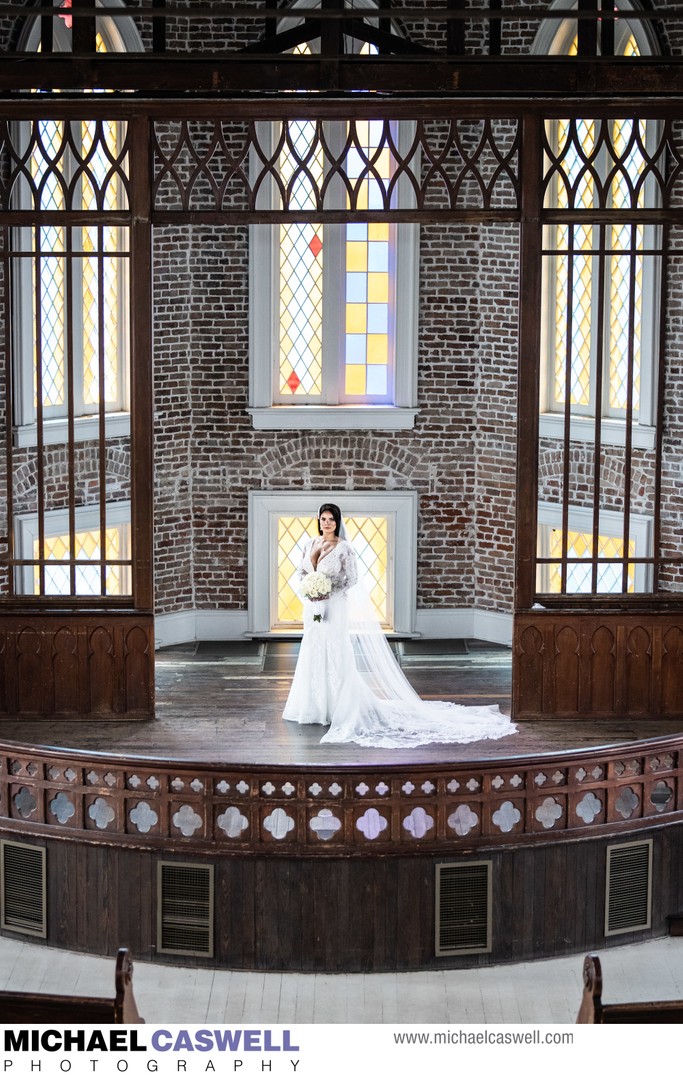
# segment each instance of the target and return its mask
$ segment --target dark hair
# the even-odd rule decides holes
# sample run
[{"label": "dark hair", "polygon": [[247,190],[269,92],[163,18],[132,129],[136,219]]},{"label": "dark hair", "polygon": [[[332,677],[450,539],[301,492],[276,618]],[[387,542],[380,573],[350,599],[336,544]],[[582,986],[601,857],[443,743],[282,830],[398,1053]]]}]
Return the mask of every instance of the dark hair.
[{"label": "dark hair", "polygon": [[341,510],[336,504],[328,503],[324,503],[319,507],[317,515],[318,523],[318,531],[319,535],[322,535],[322,529],[320,523],[320,517],[323,511],[328,511],[333,515],[335,522],[335,536],[339,536],[341,525]]}]

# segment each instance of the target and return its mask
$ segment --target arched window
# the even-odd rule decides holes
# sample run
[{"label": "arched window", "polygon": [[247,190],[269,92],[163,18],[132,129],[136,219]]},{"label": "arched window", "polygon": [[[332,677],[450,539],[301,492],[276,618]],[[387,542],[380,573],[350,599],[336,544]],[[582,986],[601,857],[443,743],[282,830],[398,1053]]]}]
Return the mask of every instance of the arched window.
[{"label": "arched window", "polygon": [[[82,118],[25,120],[13,125],[8,156],[12,182],[12,207],[25,217],[11,232],[12,340],[14,443],[18,448],[39,448],[26,456],[27,490],[18,500],[13,518],[14,548],[23,565],[14,569],[13,590],[18,595],[121,597],[131,594],[131,510],[129,480],[108,467],[108,455],[115,455],[110,438],[128,436],[129,300],[129,256],[127,129],[123,120],[91,117],[92,94],[84,92]],[[116,21],[104,14],[96,19],[97,52],[143,51],[131,18]],[[53,20],[51,47],[56,52],[72,51],[71,3],[63,1],[64,12]],[[42,51],[40,18],[30,22],[19,45],[21,51]],[[109,0],[97,6],[122,6],[119,0]],[[40,92],[32,95],[40,117]]]},{"label": "arched window", "polygon": [[[545,192],[545,208],[560,213],[567,209],[584,211],[586,220],[562,220],[545,226],[543,269],[543,375],[541,387],[541,436],[562,436],[566,400],[569,393],[573,440],[593,440],[594,419],[601,417],[601,442],[622,444],[626,414],[634,426],[634,442],[645,449],[653,444],[656,355],[658,338],[661,231],[657,226],[625,218],[625,212],[656,208],[658,191],[644,176],[660,139],[657,121],[632,118],[590,118],[547,121],[546,132],[551,178]],[[657,51],[649,24],[618,19],[614,33],[614,53],[619,56],[636,57]],[[564,19],[559,24],[548,21],[539,32],[534,51],[569,56],[577,54],[577,19]],[[620,210],[620,218],[601,223],[591,214],[592,210]],[[632,10],[632,4],[620,3],[625,10]]]},{"label": "arched window", "polygon": [[[608,115],[571,116],[546,121],[544,137],[544,200],[541,355],[537,596],[588,594],[594,595],[648,592],[655,582],[652,569],[654,480],[646,451],[655,447],[657,356],[661,307],[662,227],[646,215],[660,206],[664,150],[659,122],[613,111]],[[636,64],[639,57],[658,51],[650,22],[620,18],[607,29],[594,22],[589,37],[596,54],[603,48]],[[539,32],[534,51],[570,57],[579,54],[578,19],[564,18],[559,23],[548,20]],[[637,10],[630,0],[619,0],[618,8],[625,12]]]},{"label": "arched window", "polygon": [[[14,209],[58,212],[66,210],[93,211],[93,223],[76,226],[55,222],[18,227],[13,230],[13,300],[16,440],[19,446],[34,443],[39,400],[45,442],[65,442],[67,413],[77,420],[73,433],[76,441],[94,436],[86,416],[98,414],[102,397],[108,414],[125,415],[128,405],[128,227],[106,222],[106,212],[127,209],[127,197],[122,180],[127,167],[123,153],[127,124],[116,120],[47,120],[17,123],[12,134],[18,155],[27,159],[27,168],[19,177],[12,192]],[[116,20],[103,16],[96,21],[96,46],[98,53],[143,49],[131,19]],[[52,45],[55,52],[71,51],[72,19],[67,13],[54,20]],[[41,51],[39,18],[30,23],[20,44],[21,51]],[[128,418],[108,421],[109,432],[126,433]],[[109,6],[119,6],[118,0],[109,0]]]},{"label": "arched window", "polygon": [[[251,412],[257,428],[412,427],[415,413],[418,225],[377,222],[316,223],[315,213],[330,159],[344,157],[344,171],[354,190],[357,209],[381,209],[395,169],[396,150],[404,149],[413,125],[369,119],[328,122],[292,119],[277,123],[260,125],[259,140],[265,154],[278,154],[281,187],[270,185],[270,208],[280,208],[284,188],[292,210],[311,212],[311,221],[251,226]],[[324,208],[345,210],[350,203],[346,185],[337,178],[329,184]],[[300,53],[316,51],[319,42],[311,40],[293,50]],[[361,54],[374,54],[374,45],[354,43]],[[399,183],[391,204],[400,206],[402,195]]]}]

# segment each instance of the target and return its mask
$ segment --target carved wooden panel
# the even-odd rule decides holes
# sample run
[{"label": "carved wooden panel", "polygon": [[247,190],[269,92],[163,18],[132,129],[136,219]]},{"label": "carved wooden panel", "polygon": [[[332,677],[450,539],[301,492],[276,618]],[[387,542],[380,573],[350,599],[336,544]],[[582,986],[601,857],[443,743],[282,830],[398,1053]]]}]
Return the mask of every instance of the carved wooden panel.
[{"label": "carved wooden panel", "polygon": [[[460,120],[451,118],[432,124],[417,119],[410,145],[403,150],[391,122],[384,120],[377,150],[367,151],[354,119],[349,120],[343,144],[335,147],[322,120],[311,120],[305,150],[300,144],[300,121],[236,123],[225,117],[209,120],[167,120],[154,124],[154,206],[160,212],[234,211],[253,216],[291,213],[298,205],[293,194],[297,182],[304,183],[315,201],[317,218],[324,220],[326,213],[340,209],[333,196],[336,189],[344,190],[349,213],[362,212],[365,183],[371,175],[384,212],[396,210],[399,187],[416,220],[427,211],[459,212],[474,208],[484,211],[517,210],[519,203],[519,125],[517,120]],[[391,178],[383,183],[376,166],[381,152],[389,157]],[[358,174],[350,175],[349,160],[360,161]],[[283,172],[285,157],[293,173],[291,178]],[[320,160],[320,181],[312,163]]]},{"label": "carved wooden panel", "polygon": [[676,624],[663,634],[662,669],[662,714],[675,713],[680,703],[680,685],[683,678],[683,629]]},{"label": "carved wooden panel", "polygon": [[513,684],[513,707],[516,718],[580,718],[636,716],[640,718],[683,717],[683,631],[676,613],[570,612],[539,611],[516,614],[514,632]]},{"label": "carved wooden panel", "polygon": [[[9,211],[14,209],[31,210],[55,209],[52,192],[58,190],[65,210],[82,210],[86,190],[94,211],[110,210],[111,190],[116,189],[116,197],[121,208],[127,207],[129,191],[128,165],[130,146],[126,125],[115,132],[113,124],[105,119],[90,119],[88,138],[82,137],[82,118],[51,124],[40,118],[26,118],[20,124],[3,117],[0,121],[0,148],[5,166],[0,184],[0,210]],[[108,164],[106,170],[97,166],[105,159]]]},{"label": "carved wooden panel", "polygon": [[154,713],[154,649],[153,616],[145,614],[96,616],[89,614],[36,615],[11,613],[0,617],[0,715],[51,715],[68,717],[117,716],[148,718]]},{"label": "carved wooden panel", "polygon": [[0,744],[0,830],[120,845],[156,848],[161,840],[165,850],[244,857],[384,857],[391,854],[452,853],[562,839],[615,835],[641,828],[646,820],[666,826],[681,819],[683,811],[683,735],[666,739],[562,754],[454,764],[372,768],[240,767],[174,761]]}]

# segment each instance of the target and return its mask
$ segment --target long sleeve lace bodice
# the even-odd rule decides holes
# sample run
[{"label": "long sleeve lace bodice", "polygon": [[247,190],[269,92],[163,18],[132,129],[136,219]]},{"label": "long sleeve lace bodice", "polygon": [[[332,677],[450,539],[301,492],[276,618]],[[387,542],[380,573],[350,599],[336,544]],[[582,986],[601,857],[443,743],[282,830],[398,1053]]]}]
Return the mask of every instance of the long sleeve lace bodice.
[{"label": "long sleeve lace bodice", "polygon": [[327,575],[331,582],[332,588],[332,594],[344,593],[356,584],[358,579],[357,560],[355,551],[348,541],[340,540],[332,550],[319,558],[316,568],[312,565],[311,554],[315,539],[311,539],[306,545],[298,574],[300,579],[313,571],[317,571]]}]

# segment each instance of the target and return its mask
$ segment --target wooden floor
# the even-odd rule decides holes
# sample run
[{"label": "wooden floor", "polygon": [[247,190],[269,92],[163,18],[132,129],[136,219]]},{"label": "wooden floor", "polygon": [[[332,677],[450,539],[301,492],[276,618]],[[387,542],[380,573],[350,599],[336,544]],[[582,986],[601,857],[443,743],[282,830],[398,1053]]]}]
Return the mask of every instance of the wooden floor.
[{"label": "wooden floor", "polygon": [[[446,744],[399,750],[371,749],[353,745],[321,745],[322,727],[291,724],[281,718],[299,648],[296,641],[193,643],[157,651],[157,719],[143,722],[4,719],[0,724],[0,740],[174,760],[234,764],[320,766],[435,763],[535,756],[681,734],[683,727],[680,721],[647,721],[643,720],[519,723],[518,734],[496,741],[484,741],[468,745]],[[495,703],[510,713],[511,654],[509,648],[473,641],[426,642],[394,643],[406,674],[422,698],[445,699],[466,705]]]},{"label": "wooden floor", "polygon": [[[135,960],[134,991],[139,1010],[148,1024],[192,1024],[264,1026],[271,1023],[322,1024],[574,1024],[582,993],[582,954],[556,959],[486,968],[421,972],[337,975],[245,972],[199,968],[172,967]],[[71,953],[0,937],[0,989],[112,996],[114,959]],[[601,951],[605,1002],[683,998],[683,938],[665,938]]]}]

